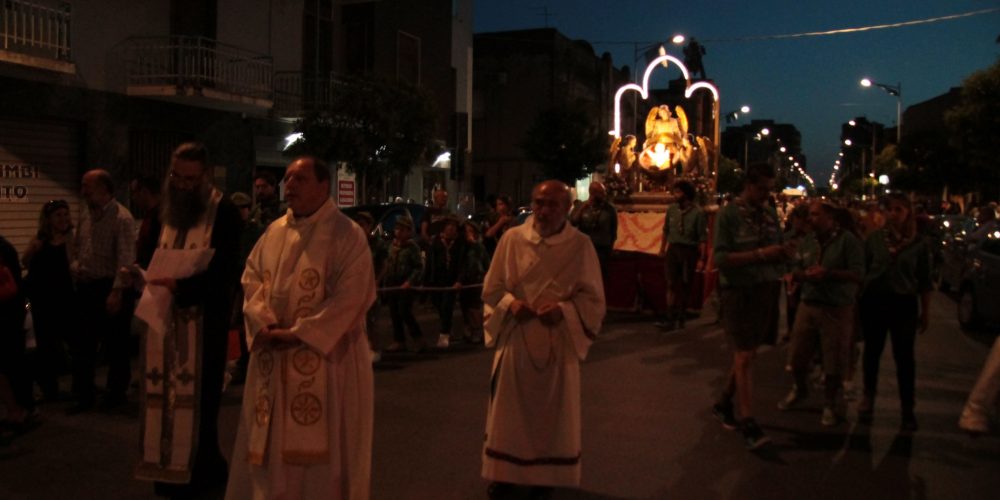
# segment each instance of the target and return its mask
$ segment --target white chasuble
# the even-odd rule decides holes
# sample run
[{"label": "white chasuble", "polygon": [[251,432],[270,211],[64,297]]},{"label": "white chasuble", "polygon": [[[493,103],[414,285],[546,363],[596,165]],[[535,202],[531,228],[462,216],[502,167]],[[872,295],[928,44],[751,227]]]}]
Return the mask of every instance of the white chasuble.
[{"label": "white chasuble", "polygon": [[[244,312],[248,342],[251,352],[239,431],[233,455],[227,498],[366,498],[369,492],[373,407],[373,381],[370,354],[364,330],[365,314],[374,300],[374,275],[365,233],[328,200],[315,214],[298,218],[290,213],[272,223],[249,256],[242,280],[245,293]],[[281,349],[253,344],[256,335],[267,328],[286,328],[301,341],[298,346]]]},{"label": "white chasuble", "polygon": [[[560,233],[542,239],[533,227],[530,220],[505,234],[499,245],[484,283],[483,298],[485,306],[484,326],[487,344],[496,347],[491,380],[491,394],[483,453],[482,476],[489,480],[529,485],[575,487],[580,483],[582,449],[581,442],[579,362],[584,358],[603,321],[605,306],[599,263],[589,238],[567,224]],[[508,309],[513,300],[523,300],[534,308],[550,303],[558,303],[564,319],[552,327],[536,319],[517,321]]]},{"label": "white chasuble", "polygon": [[[190,483],[194,454],[197,449],[201,374],[201,340],[203,333],[203,311],[200,306],[180,308],[175,305],[171,294],[165,288],[146,286],[136,314],[149,323],[143,341],[143,359],[144,389],[141,403],[142,415],[141,426],[142,458],[136,469],[136,478],[175,483]],[[218,207],[222,194],[213,188],[206,211],[194,226],[186,231],[164,224],[147,278],[168,276],[177,279],[189,277],[206,269],[211,258],[211,237]],[[142,316],[139,310],[159,309],[156,314]],[[151,306],[158,297],[160,305]]]}]

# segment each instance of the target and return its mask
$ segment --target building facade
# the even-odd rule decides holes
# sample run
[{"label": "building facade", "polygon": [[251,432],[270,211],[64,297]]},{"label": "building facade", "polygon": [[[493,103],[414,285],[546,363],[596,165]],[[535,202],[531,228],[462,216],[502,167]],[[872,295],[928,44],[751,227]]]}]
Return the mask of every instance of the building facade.
[{"label": "building facade", "polygon": [[559,106],[582,107],[592,119],[594,130],[603,134],[611,129],[614,95],[619,86],[631,81],[628,70],[615,68],[608,53],[597,56],[590,44],[584,41],[569,39],[554,29],[526,30],[475,34],[474,44],[473,125],[471,184],[474,195],[481,200],[492,194],[507,194],[518,204],[527,204],[533,184],[543,180],[539,165],[528,159],[520,146],[532,122],[540,112]]},{"label": "building facade", "polygon": [[[467,129],[471,74],[471,0],[433,0],[417,5],[399,0],[197,0],[105,1],[7,0],[0,7],[0,216],[4,234],[22,251],[36,231],[41,204],[58,197],[71,202],[74,220],[79,220],[79,180],[85,170],[107,168],[118,181],[117,198],[127,200],[127,180],[141,174],[164,176],[172,149],[185,140],[201,140],[211,151],[216,184],[227,192],[251,190],[254,171],[271,168],[279,177],[288,160],[282,153],[298,118],[312,106],[321,106],[323,93],[337,91],[330,83],[338,72],[368,71],[417,83],[434,95],[438,119],[436,135],[444,147],[465,151],[468,145],[457,138]],[[427,162],[405,181],[410,193],[422,195]]]}]

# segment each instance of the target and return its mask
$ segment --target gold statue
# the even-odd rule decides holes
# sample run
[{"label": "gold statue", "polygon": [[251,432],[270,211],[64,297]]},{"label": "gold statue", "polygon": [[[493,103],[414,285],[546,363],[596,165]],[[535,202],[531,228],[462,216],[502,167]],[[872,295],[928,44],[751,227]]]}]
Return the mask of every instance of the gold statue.
[{"label": "gold statue", "polygon": [[633,135],[625,135],[627,136],[615,138],[611,146],[609,154],[609,173],[624,174],[631,170],[635,162],[636,158],[635,147],[637,143],[637,138]]},{"label": "gold statue", "polygon": [[650,110],[646,122],[646,138],[639,159],[640,164],[643,168],[654,171],[667,170],[684,161],[691,151],[687,138],[688,121],[684,111],[679,105],[674,108],[677,118],[672,117],[669,105],[660,105]]}]

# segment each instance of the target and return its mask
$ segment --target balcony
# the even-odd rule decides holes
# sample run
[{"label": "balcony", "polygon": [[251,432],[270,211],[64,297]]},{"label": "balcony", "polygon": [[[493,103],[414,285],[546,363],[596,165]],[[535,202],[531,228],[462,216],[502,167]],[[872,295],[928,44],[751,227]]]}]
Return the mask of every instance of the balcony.
[{"label": "balcony", "polygon": [[166,37],[143,37],[129,38],[123,43],[126,89],[128,95],[158,98],[170,101],[230,111],[253,112],[265,112],[273,106],[273,90],[272,85],[273,65],[271,57],[201,37],[170,36]]},{"label": "balcony", "polygon": [[275,73],[274,78],[275,103],[274,110],[276,116],[284,118],[298,118],[310,112],[328,107],[337,91],[350,84],[347,80],[340,76],[332,73],[318,75],[304,72],[285,71]]},{"label": "balcony", "polygon": [[61,3],[58,9],[20,0],[3,0],[0,6],[0,61],[69,74],[76,74],[76,66],[71,60],[70,28],[71,24],[71,9],[69,4]]}]

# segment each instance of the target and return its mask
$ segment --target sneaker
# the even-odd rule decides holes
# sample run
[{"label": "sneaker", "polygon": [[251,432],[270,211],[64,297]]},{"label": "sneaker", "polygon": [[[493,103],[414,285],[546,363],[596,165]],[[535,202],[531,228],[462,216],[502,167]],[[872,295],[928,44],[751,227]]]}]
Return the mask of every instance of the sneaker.
[{"label": "sneaker", "polygon": [[449,347],[450,343],[450,335],[441,333],[443,334],[439,334],[438,341],[437,339],[436,347],[440,349],[445,349]]},{"label": "sneaker", "polygon": [[734,414],[732,401],[725,401],[714,404],[712,408],[712,413],[720,422],[723,428],[730,430],[736,430],[739,426]]},{"label": "sneaker", "polygon": [[771,439],[765,434],[763,432],[753,419],[745,419],[742,424],[741,431],[747,449],[752,451],[758,449],[771,441]]},{"label": "sneaker", "polygon": [[663,331],[674,331],[677,327],[676,321],[668,320],[666,321],[658,321],[654,323],[655,327]]},{"label": "sneaker", "polygon": [[400,342],[392,342],[385,350],[386,352],[393,353],[402,351],[404,347]]},{"label": "sneaker", "polygon": [[833,408],[825,405],[822,412],[821,425],[825,427],[830,427],[835,426],[839,422],[839,418]]},{"label": "sneaker", "polygon": [[799,388],[793,386],[793,387],[786,397],[777,403],[777,408],[782,411],[787,411],[793,408],[806,399],[807,393],[798,389]]}]

